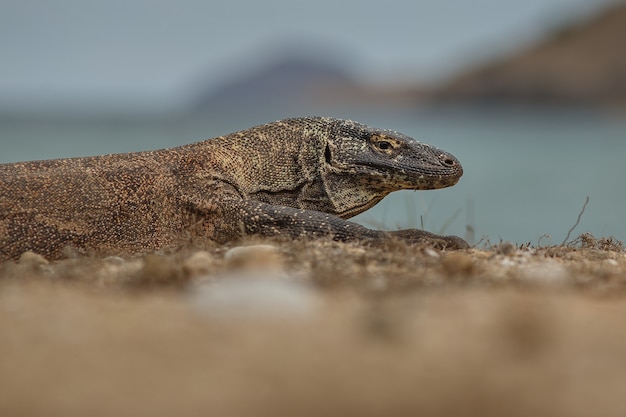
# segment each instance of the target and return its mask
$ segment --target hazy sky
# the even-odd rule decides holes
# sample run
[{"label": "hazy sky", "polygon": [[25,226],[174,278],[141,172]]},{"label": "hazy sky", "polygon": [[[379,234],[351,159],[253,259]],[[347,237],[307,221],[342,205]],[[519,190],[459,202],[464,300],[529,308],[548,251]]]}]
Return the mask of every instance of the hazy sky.
[{"label": "hazy sky", "polygon": [[75,103],[85,99],[116,102],[151,101],[158,107],[182,100],[198,80],[217,83],[248,69],[273,47],[287,42],[310,41],[343,56],[362,79],[380,82],[399,80],[432,81],[446,76],[465,66],[513,46],[525,44],[540,36],[550,25],[590,11],[613,0],[382,0],[378,1],[340,0],[239,0],[217,1],[182,0],[173,1],[157,0],[1,0],[0,8],[0,105],[17,107],[58,102]]}]

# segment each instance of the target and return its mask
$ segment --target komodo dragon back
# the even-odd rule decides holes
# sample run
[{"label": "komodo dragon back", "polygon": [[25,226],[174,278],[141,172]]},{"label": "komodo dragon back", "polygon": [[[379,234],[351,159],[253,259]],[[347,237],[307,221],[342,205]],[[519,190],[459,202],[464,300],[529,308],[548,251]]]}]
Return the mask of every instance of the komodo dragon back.
[{"label": "komodo dragon back", "polygon": [[439,247],[464,248],[468,245],[456,236],[440,236],[414,229],[391,232],[370,229],[345,220],[370,208],[392,191],[403,189],[434,189],[454,185],[462,175],[462,167],[453,155],[394,131],[373,128],[352,121],[319,117],[307,117],[282,120],[228,135],[171,149],[90,157],[0,164],[0,260],[13,259],[30,250],[54,260],[72,254],[135,254],[164,249],[174,249],[195,236],[222,242],[237,240],[247,235],[282,236],[297,238],[329,237],[336,240],[379,240],[393,237],[415,242],[429,242]]}]

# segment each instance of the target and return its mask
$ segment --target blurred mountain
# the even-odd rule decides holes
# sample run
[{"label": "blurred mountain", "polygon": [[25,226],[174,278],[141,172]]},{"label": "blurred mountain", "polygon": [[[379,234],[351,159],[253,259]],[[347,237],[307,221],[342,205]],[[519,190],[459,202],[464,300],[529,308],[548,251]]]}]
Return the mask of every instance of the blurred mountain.
[{"label": "blurred mountain", "polygon": [[256,112],[268,107],[279,108],[307,107],[315,105],[317,101],[323,100],[330,91],[343,90],[350,91],[358,88],[358,84],[354,79],[352,74],[344,66],[330,58],[319,56],[306,56],[297,52],[283,54],[264,67],[256,69],[216,88],[200,92],[192,102],[192,111],[202,113],[209,112],[213,113]]},{"label": "blurred mountain", "polygon": [[626,105],[626,3],[620,3],[581,23],[571,24],[554,32],[544,42],[518,54],[484,66],[464,74],[433,90],[434,99],[447,101],[458,100],[489,102],[507,102],[596,105]]}]

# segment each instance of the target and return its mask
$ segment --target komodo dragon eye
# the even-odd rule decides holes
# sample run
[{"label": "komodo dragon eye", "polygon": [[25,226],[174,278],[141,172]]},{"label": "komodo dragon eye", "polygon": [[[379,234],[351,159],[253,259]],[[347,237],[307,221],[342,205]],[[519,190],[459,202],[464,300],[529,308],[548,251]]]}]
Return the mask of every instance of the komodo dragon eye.
[{"label": "komodo dragon eye", "polygon": [[400,147],[400,143],[391,138],[386,137],[382,136],[372,136],[369,140],[372,147],[378,151],[386,154],[390,154],[392,152],[396,149]]}]

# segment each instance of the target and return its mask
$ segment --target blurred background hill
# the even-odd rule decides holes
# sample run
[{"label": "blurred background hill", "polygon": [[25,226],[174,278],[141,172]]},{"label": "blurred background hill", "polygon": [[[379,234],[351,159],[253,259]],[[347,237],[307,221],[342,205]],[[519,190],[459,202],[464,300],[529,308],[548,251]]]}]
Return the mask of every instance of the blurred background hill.
[{"label": "blurred background hill", "polygon": [[626,3],[611,6],[582,19],[557,26],[541,41],[525,50],[487,64],[459,76],[434,91],[435,97],[446,100],[511,101],[517,102],[591,106],[602,105],[626,107],[626,55],[624,51],[626,36]]},{"label": "blurred background hill", "polygon": [[359,88],[354,76],[342,61],[340,56],[333,56],[312,44],[308,49],[306,44],[298,46],[287,46],[283,48],[276,48],[276,53],[267,52],[273,58],[264,60],[268,63],[260,68],[255,68],[235,79],[227,81],[216,87],[211,87],[211,81],[207,82],[208,88],[200,91],[196,98],[192,98],[190,110],[199,115],[234,114],[245,114],[258,113],[269,107],[289,109],[295,107],[315,106],[317,100],[322,100],[335,89],[351,91]]},{"label": "blurred background hill", "polygon": [[613,0],[480,0],[471,1],[431,0],[374,2],[318,0],[314,2],[283,0],[178,1],[118,0],[96,2],[77,0],[5,0],[0,15],[0,162],[79,156],[172,147],[239,130],[276,119],[306,115],[323,115],[354,119],[383,128],[392,128],[452,152],[461,160],[466,173],[458,185],[446,190],[395,193],[355,220],[372,227],[417,227],[479,239],[559,243],[575,220],[586,195],[591,199],[578,230],[626,239],[626,227],[617,208],[626,205],[626,193],[620,168],[626,149],[626,65],[623,50],[626,24],[626,2]]}]

